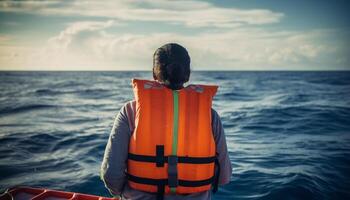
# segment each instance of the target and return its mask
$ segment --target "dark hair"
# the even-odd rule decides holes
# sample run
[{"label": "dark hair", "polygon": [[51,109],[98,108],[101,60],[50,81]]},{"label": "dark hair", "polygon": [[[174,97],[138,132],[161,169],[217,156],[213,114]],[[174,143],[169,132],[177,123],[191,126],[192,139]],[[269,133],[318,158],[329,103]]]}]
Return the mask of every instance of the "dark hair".
[{"label": "dark hair", "polygon": [[181,89],[185,83],[189,80],[190,74],[190,57],[186,49],[180,45],[175,43],[169,43],[164,45],[156,50],[153,56],[153,78],[159,81],[169,88],[174,90]]}]

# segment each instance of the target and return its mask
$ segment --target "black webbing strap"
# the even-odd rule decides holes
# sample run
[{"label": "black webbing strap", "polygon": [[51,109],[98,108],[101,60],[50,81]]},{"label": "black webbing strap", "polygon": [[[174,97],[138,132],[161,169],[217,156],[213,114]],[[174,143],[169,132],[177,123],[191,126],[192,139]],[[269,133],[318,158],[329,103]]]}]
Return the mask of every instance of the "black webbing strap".
[{"label": "black webbing strap", "polygon": [[176,188],[178,185],[178,171],[177,167],[178,161],[178,157],[176,156],[168,156],[168,184],[170,188]]},{"label": "black webbing strap", "polygon": [[198,187],[207,185],[213,183],[214,179],[214,176],[212,177],[211,178],[197,181],[193,181],[183,180],[179,179],[178,181],[178,185],[185,187]]},{"label": "black webbing strap", "polygon": [[164,145],[156,145],[156,154],[155,158],[156,166],[159,167],[164,167],[165,158],[164,155]]},{"label": "black webbing strap", "polygon": [[[157,186],[162,185],[168,185],[168,179],[157,179],[147,178],[136,176],[129,174],[127,174],[127,176],[128,180],[137,183],[151,185]],[[184,180],[179,179],[178,181],[178,185],[180,186],[187,187],[198,187],[207,185],[213,183],[215,176],[212,177],[208,179],[194,181]]]},{"label": "black webbing strap", "polygon": [[158,200],[162,200],[164,199],[165,185],[163,184],[158,184],[157,187],[157,192],[156,199]]},{"label": "black webbing strap", "polygon": [[215,169],[216,169],[214,173],[214,178],[215,176],[213,183],[213,190],[212,188],[213,193],[216,193],[218,189],[219,178],[220,176],[220,165],[218,160],[216,157],[215,162]]},{"label": "black webbing strap", "polygon": [[[158,162],[160,166],[161,165],[168,161],[168,156],[164,156],[164,153],[162,158],[155,156],[141,155],[129,153],[128,155],[128,159],[141,162],[152,162],[157,164],[157,168],[158,166]],[[198,164],[211,164],[209,163],[215,162],[215,156],[209,157],[190,157],[178,156],[178,163]]]},{"label": "black webbing strap", "polygon": [[132,175],[128,173],[127,172],[127,176],[128,180],[136,183],[151,185],[157,186],[160,185],[167,185],[167,179],[158,179],[144,178]]},{"label": "black webbing strap", "polygon": [[[215,162],[216,164],[216,156],[210,157],[189,157],[179,156],[181,157],[175,156],[164,156],[164,145],[156,145],[156,156],[141,155],[129,153],[128,155],[128,159],[136,161],[145,162],[151,162],[156,164],[156,167],[164,167],[164,163],[168,163],[168,179],[156,179],[146,178],[135,176],[128,174],[128,180],[137,183],[157,186],[157,200],[163,200],[164,196],[165,189],[165,185],[167,185],[171,188],[176,188],[179,184],[179,186],[190,187],[197,187],[207,185],[217,181],[214,173],[214,176],[208,179],[197,181],[179,180],[178,178],[177,163],[202,164],[209,164]],[[217,185],[213,187],[217,190]]]}]

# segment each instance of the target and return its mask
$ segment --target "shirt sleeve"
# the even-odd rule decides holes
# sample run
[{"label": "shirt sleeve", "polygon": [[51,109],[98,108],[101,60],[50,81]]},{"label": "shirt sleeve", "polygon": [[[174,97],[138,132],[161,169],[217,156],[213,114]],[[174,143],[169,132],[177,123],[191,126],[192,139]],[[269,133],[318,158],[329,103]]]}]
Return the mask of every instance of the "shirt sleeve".
[{"label": "shirt sleeve", "polygon": [[115,118],[113,126],[106,147],[101,167],[101,178],[105,184],[106,188],[109,190],[112,195],[119,196],[122,192],[124,186],[126,182],[126,176],[125,172],[127,168],[127,164],[128,148],[130,136],[130,130],[127,116],[126,105],[124,105],[118,114]]},{"label": "shirt sleeve", "polygon": [[232,167],[227,148],[227,145],[224,130],[222,125],[221,120],[217,112],[213,109],[212,110],[212,128],[215,141],[216,145],[216,154],[219,162],[220,168],[219,185],[223,185],[229,183],[231,178],[232,171]]}]

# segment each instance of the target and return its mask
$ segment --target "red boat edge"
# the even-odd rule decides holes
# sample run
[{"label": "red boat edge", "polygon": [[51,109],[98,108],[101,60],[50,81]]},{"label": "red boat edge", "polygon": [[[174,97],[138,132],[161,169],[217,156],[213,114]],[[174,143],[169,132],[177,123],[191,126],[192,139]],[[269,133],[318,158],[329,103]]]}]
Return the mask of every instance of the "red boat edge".
[{"label": "red boat edge", "polygon": [[3,194],[0,195],[0,200],[119,200],[118,198],[114,198],[104,197],[86,194],[70,192],[54,190],[47,189],[43,188],[21,187],[15,187],[7,189]]}]

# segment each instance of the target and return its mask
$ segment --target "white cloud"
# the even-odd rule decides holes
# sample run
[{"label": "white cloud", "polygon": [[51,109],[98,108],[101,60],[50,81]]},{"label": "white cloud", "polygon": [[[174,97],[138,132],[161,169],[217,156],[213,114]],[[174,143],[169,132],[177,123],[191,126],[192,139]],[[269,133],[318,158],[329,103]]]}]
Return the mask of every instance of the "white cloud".
[{"label": "white cloud", "polygon": [[23,12],[35,14],[50,15],[61,15],[103,17],[114,18],[120,20],[145,21],[158,21],[182,24],[191,27],[237,27],[237,25],[254,24],[266,24],[279,22],[283,16],[283,14],[264,9],[245,9],[225,8],[217,7],[210,3],[191,0],[187,1],[143,0],[145,1],[120,0],[118,1],[39,1],[6,1],[0,2],[0,11],[11,12]]},{"label": "white cloud", "polygon": [[76,35],[82,32],[92,32],[102,30],[106,28],[108,28],[115,24],[114,20],[110,20],[106,22],[94,21],[85,21],[72,23],[63,31],[57,36],[53,37],[54,38],[49,39],[49,43],[54,46],[59,48],[63,50],[70,44],[72,40],[75,36]]},{"label": "white cloud", "polygon": [[0,44],[4,44],[11,40],[11,37],[7,35],[0,35]]},{"label": "white cloud", "polygon": [[[254,28],[242,28],[231,31],[202,33],[194,35],[183,35],[175,33],[131,34],[115,34],[108,32],[107,28],[116,24],[114,21],[97,22],[91,21],[73,23],[60,33],[49,39],[46,47],[42,49],[33,51],[36,54],[29,56],[32,60],[26,59],[26,65],[31,66],[44,66],[50,69],[83,70],[93,69],[118,70],[143,69],[151,69],[152,61],[152,55],[156,48],[168,42],[177,42],[183,45],[188,49],[192,59],[192,67],[195,69],[230,69],[243,70],[258,69],[262,70],[267,69],[294,69],[290,66],[309,67],[306,65],[312,64],[317,65],[324,60],[324,56],[332,56],[336,57],[341,50],[334,48],[337,44],[334,42],[329,44],[322,42],[330,33],[324,31],[298,32],[277,32]],[[337,60],[341,60],[341,56]]]},{"label": "white cloud", "polygon": [[[258,25],[280,22],[283,14],[263,9],[249,9],[245,10],[230,8],[221,8],[209,3],[191,0],[183,1],[146,0],[142,1],[121,0],[118,1],[0,1],[0,11],[11,12],[25,12],[43,15],[72,15],[91,16],[88,21],[80,21],[67,24],[65,29],[48,39],[44,45],[30,46],[12,43],[12,38],[0,35],[0,68],[5,69],[88,70],[113,70],[150,69],[152,64],[152,55],[156,48],[168,42],[177,42],[185,46],[189,51],[192,58],[192,68],[197,69],[234,69],[238,70],[299,69],[308,69],[313,66],[318,66],[314,69],[321,69],[322,67],[345,66],[349,65],[349,60],[344,52],[349,52],[348,46],[342,44],[342,40],[335,37],[334,31],[321,30],[307,31],[278,31],[264,28]],[[112,27],[123,25],[130,21],[160,21],[172,24],[181,24],[191,27],[207,27],[206,31],[191,34],[181,33],[177,30],[168,33],[144,32],[114,33]],[[249,24],[255,26],[245,26]]]}]

